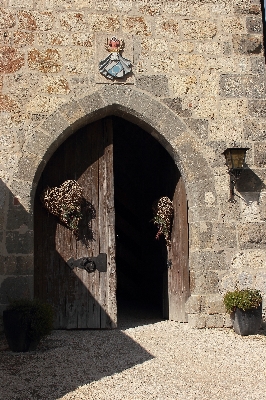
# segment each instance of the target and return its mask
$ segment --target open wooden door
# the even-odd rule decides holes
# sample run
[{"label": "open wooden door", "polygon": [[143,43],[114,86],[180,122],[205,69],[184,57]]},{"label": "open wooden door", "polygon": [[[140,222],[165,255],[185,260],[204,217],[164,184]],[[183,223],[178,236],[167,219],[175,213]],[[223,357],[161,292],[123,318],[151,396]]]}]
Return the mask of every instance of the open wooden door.
[{"label": "open wooden door", "polygon": [[187,203],[185,187],[182,177],[180,176],[176,185],[173,199],[174,215],[171,236],[171,246],[169,250],[168,259],[168,319],[183,322],[187,322],[187,316],[185,312],[185,303],[189,296],[189,278],[188,255],[188,232],[187,209]]},{"label": "open wooden door", "polygon": [[[48,301],[55,307],[55,321],[54,328],[59,329],[92,328],[112,328],[116,326],[116,282],[115,259],[114,206],[113,181],[113,136],[111,119],[104,119],[89,125],[77,132],[64,142],[54,154],[48,163],[43,173],[36,192],[34,229],[35,235],[35,297]],[[74,235],[66,226],[62,225],[56,217],[48,213],[40,201],[40,195],[47,186],[52,187],[59,186],[65,181],[70,179],[77,180],[83,190],[84,201],[82,211],[83,217],[80,229],[81,234],[79,240]],[[96,257],[100,253],[107,253],[107,272],[89,272],[76,266],[72,271],[65,262],[71,258],[78,259],[82,257]]]}]

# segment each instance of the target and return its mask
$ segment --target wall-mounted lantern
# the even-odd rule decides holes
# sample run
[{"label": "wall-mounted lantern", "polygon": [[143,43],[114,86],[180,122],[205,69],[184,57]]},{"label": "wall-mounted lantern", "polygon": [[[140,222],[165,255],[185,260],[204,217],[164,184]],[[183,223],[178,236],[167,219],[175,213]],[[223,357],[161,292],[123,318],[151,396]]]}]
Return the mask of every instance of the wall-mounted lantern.
[{"label": "wall-mounted lantern", "polygon": [[234,190],[236,183],[240,176],[245,162],[246,152],[250,148],[228,148],[221,154],[224,154],[226,160],[226,164],[228,168],[228,171],[230,175],[230,195],[229,202],[235,203],[234,194]]}]

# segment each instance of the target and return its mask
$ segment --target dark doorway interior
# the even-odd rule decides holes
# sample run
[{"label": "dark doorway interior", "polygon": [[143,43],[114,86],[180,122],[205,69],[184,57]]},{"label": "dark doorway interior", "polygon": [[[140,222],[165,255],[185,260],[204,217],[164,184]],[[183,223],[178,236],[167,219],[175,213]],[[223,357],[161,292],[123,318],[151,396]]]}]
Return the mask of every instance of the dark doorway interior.
[{"label": "dark doorway interior", "polygon": [[138,126],[118,117],[113,117],[114,145],[114,186],[115,208],[116,254],[117,280],[117,292],[118,322],[120,313],[124,312],[149,310],[159,318],[163,318],[163,309],[167,300],[167,268],[166,264],[167,260],[166,246],[163,238],[155,240],[157,229],[151,221],[153,217],[152,205],[155,200],[162,196],[167,196],[172,199],[179,173],[173,159],[157,140]]}]

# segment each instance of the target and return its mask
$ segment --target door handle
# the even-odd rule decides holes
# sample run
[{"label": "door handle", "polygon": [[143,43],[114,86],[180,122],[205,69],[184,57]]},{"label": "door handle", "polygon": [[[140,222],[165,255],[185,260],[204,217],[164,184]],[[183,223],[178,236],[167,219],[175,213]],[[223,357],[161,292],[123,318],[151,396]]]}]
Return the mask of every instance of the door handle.
[{"label": "door handle", "polygon": [[101,253],[96,257],[84,257],[75,260],[73,257],[68,260],[67,264],[72,271],[75,267],[77,267],[81,269],[85,269],[88,273],[93,272],[97,269],[100,272],[106,272],[107,270],[107,254],[105,253]]}]

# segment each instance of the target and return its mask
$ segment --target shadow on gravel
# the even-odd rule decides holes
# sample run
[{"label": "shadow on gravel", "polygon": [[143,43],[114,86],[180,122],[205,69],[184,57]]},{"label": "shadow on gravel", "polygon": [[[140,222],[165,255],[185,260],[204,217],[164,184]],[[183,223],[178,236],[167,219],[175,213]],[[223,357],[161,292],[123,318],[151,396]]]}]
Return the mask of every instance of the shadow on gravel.
[{"label": "shadow on gravel", "polygon": [[52,400],[59,399],[68,393],[73,391],[79,387],[120,372],[154,358],[151,354],[120,330],[82,330],[77,331],[55,331],[40,344],[37,352],[25,353],[12,353],[3,345],[0,354],[0,372],[1,376],[0,391],[0,399],[11,400]]}]

